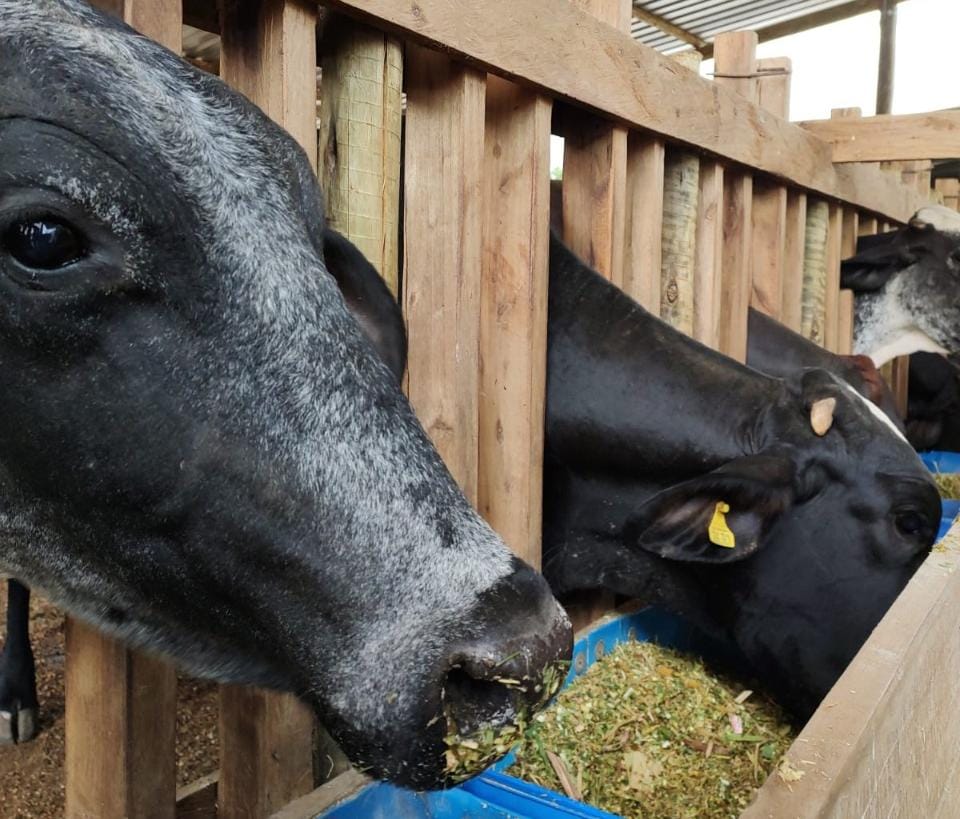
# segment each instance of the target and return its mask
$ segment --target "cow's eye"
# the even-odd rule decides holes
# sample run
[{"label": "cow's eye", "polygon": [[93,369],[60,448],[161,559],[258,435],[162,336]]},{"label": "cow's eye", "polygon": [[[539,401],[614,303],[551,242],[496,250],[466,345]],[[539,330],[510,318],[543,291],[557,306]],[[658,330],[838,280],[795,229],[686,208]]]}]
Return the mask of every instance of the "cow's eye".
[{"label": "cow's eye", "polygon": [[80,233],[62,220],[50,217],[25,220],[15,223],[7,228],[0,239],[0,245],[23,267],[40,271],[53,271],[67,266],[84,257],[87,252],[87,245]]},{"label": "cow's eye", "polygon": [[896,526],[901,533],[907,536],[914,536],[920,533],[925,527],[925,521],[923,516],[915,512],[902,512],[896,515]]}]

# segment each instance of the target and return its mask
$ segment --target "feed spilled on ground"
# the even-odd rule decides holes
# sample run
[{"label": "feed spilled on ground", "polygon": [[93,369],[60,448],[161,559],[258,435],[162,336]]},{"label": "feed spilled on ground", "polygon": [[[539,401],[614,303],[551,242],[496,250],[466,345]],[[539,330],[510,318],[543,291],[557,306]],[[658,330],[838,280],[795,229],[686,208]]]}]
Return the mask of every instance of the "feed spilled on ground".
[{"label": "feed spilled on ground", "polygon": [[936,472],[933,476],[938,489],[942,498],[949,500],[955,500],[960,499],[960,473],[946,473]]}]

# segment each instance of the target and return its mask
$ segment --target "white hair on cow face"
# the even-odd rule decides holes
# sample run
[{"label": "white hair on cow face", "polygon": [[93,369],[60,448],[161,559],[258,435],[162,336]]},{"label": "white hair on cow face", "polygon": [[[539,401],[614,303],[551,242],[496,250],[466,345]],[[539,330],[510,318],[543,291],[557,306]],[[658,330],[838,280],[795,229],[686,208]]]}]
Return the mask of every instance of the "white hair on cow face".
[{"label": "white hair on cow face", "polygon": [[910,224],[915,227],[931,226],[937,230],[950,233],[960,233],[960,213],[942,205],[932,205],[921,208],[911,219]]}]

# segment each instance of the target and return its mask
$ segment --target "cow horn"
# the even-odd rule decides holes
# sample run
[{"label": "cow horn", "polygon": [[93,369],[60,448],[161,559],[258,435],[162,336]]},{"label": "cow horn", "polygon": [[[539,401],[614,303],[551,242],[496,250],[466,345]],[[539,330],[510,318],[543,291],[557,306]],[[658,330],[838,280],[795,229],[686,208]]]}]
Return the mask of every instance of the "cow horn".
[{"label": "cow horn", "polygon": [[811,426],[815,434],[822,437],[828,432],[832,425],[834,412],[836,405],[836,398],[832,397],[828,397],[817,400],[812,404],[810,412],[810,420]]}]

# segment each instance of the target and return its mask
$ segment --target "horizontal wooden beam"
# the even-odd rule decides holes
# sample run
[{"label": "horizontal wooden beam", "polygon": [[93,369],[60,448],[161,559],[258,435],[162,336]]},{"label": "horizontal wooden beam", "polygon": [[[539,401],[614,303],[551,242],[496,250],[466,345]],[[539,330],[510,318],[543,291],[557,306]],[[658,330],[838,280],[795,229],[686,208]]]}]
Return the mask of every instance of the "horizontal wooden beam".
[{"label": "horizontal wooden beam", "polygon": [[330,0],[330,6],[462,59],[488,71],[545,92],[633,128],[637,128],[747,166],[806,189],[905,222],[923,202],[917,193],[871,167],[833,167],[831,147],[810,133],[767,112],[730,90],[724,89],[578,9],[574,4],[543,0],[526,0],[522,3],[499,0],[475,0],[468,15],[448,0]]},{"label": "horizontal wooden beam", "polygon": [[960,110],[954,109],[907,115],[882,115],[870,117],[848,118],[809,121],[798,123],[811,133],[832,145],[834,162],[865,162],[926,159],[951,159],[960,157]]}]

